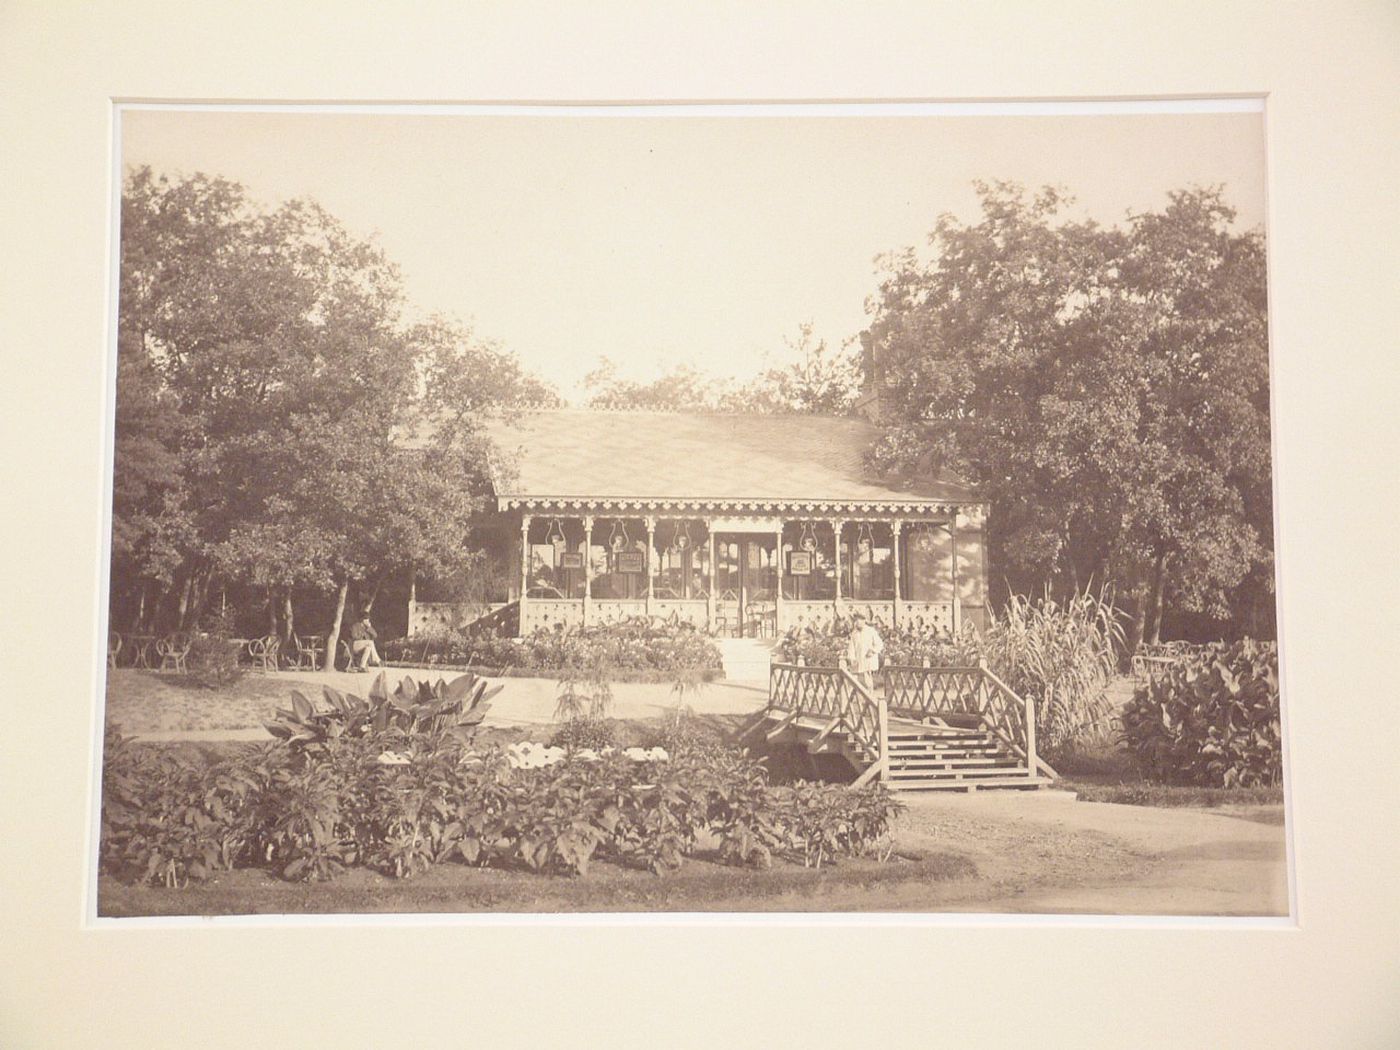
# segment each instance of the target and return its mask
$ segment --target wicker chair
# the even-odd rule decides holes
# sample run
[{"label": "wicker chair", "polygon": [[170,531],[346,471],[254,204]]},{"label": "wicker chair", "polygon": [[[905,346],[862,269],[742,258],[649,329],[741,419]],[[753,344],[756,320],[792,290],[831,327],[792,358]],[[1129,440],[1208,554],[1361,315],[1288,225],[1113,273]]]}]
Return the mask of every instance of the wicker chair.
[{"label": "wicker chair", "polygon": [[187,673],[186,660],[192,644],[192,636],[183,632],[177,632],[156,641],[156,651],[160,659],[159,670],[163,671],[172,670],[178,673]]},{"label": "wicker chair", "polygon": [[256,669],[263,673],[273,673],[279,670],[280,639],[272,635],[251,640],[248,644],[248,651]]}]

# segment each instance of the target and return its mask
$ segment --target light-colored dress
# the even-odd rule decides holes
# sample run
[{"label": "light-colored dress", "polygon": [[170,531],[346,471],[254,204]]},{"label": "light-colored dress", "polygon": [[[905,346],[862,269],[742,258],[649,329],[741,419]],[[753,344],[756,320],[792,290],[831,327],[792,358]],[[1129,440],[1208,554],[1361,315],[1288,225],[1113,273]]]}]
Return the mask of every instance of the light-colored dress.
[{"label": "light-colored dress", "polygon": [[884,643],[878,631],[871,624],[865,624],[851,632],[845,654],[845,665],[854,674],[869,675],[878,670],[880,657],[884,649]]}]

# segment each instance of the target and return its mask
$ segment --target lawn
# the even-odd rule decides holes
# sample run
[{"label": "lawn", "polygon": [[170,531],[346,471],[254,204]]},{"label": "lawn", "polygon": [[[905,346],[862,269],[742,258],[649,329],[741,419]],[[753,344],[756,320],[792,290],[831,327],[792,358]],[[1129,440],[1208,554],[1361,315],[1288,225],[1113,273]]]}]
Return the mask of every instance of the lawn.
[{"label": "lawn", "polygon": [[201,684],[192,676],[127,669],[108,669],[105,722],[120,725],[125,734],[255,728],[271,717],[275,709],[287,705],[291,690],[299,687],[294,681],[269,675],[248,675],[217,690]]},{"label": "lawn", "polygon": [[661,876],[600,862],[585,877],[575,878],[443,864],[409,880],[398,880],[363,869],[352,869],[333,882],[321,884],[290,883],[258,870],[240,869],[179,891],[126,885],[104,876],[99,883],[99,914],[112,916],[133,915],[453,912],[474,913],[813,911],[891,910],[921,906],[931,885],[975,877],[976,869],[968,859],[954,853],[894,854],[885,864],[861,858],[826,864],[819,869],[781,862],[766,870],[731,868],[700,856],[688,859],[681,871]]}]

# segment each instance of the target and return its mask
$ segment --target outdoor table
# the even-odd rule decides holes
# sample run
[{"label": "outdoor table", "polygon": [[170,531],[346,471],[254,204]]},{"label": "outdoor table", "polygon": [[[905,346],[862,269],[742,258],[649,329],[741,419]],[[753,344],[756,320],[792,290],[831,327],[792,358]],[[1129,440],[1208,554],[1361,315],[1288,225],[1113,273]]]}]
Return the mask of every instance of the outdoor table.
[{"label": "outdoor table", "polygon": [[124,648],[129,644],[132,655],[130,666],[135,669],[152,669],[150,654],[151,647],[161,636],[150,634],[133,634],[123,634]]},{"label": "outdoor table", "polygon": [[305,668],[312,670],[318,670],[321,662],[320,657],[324,650],[325,637],[320,635],[294,636],[296,647],[295,666],[299,669]]}]

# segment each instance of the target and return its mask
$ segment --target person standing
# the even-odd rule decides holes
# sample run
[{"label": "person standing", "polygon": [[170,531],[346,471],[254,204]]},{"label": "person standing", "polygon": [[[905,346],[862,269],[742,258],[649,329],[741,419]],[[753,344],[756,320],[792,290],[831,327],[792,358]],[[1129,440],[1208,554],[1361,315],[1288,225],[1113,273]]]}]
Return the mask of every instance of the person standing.
[{"label": "person standing", "polygon": [[879,669],[881,655],[885,649],[883,639],[864,611],[857,609],[852,616],[852,627],[843,659],[843,664],[869,692],[874,690],[874,672]]},{"label": "person standing", "polygon": [[377,651],[376,645],[377,633],[370,620],[369,611],[364,611],[359,621],[351,627],[351,645],[354,670],[365,673],[371,663],[382,667],[382,661]]}]

